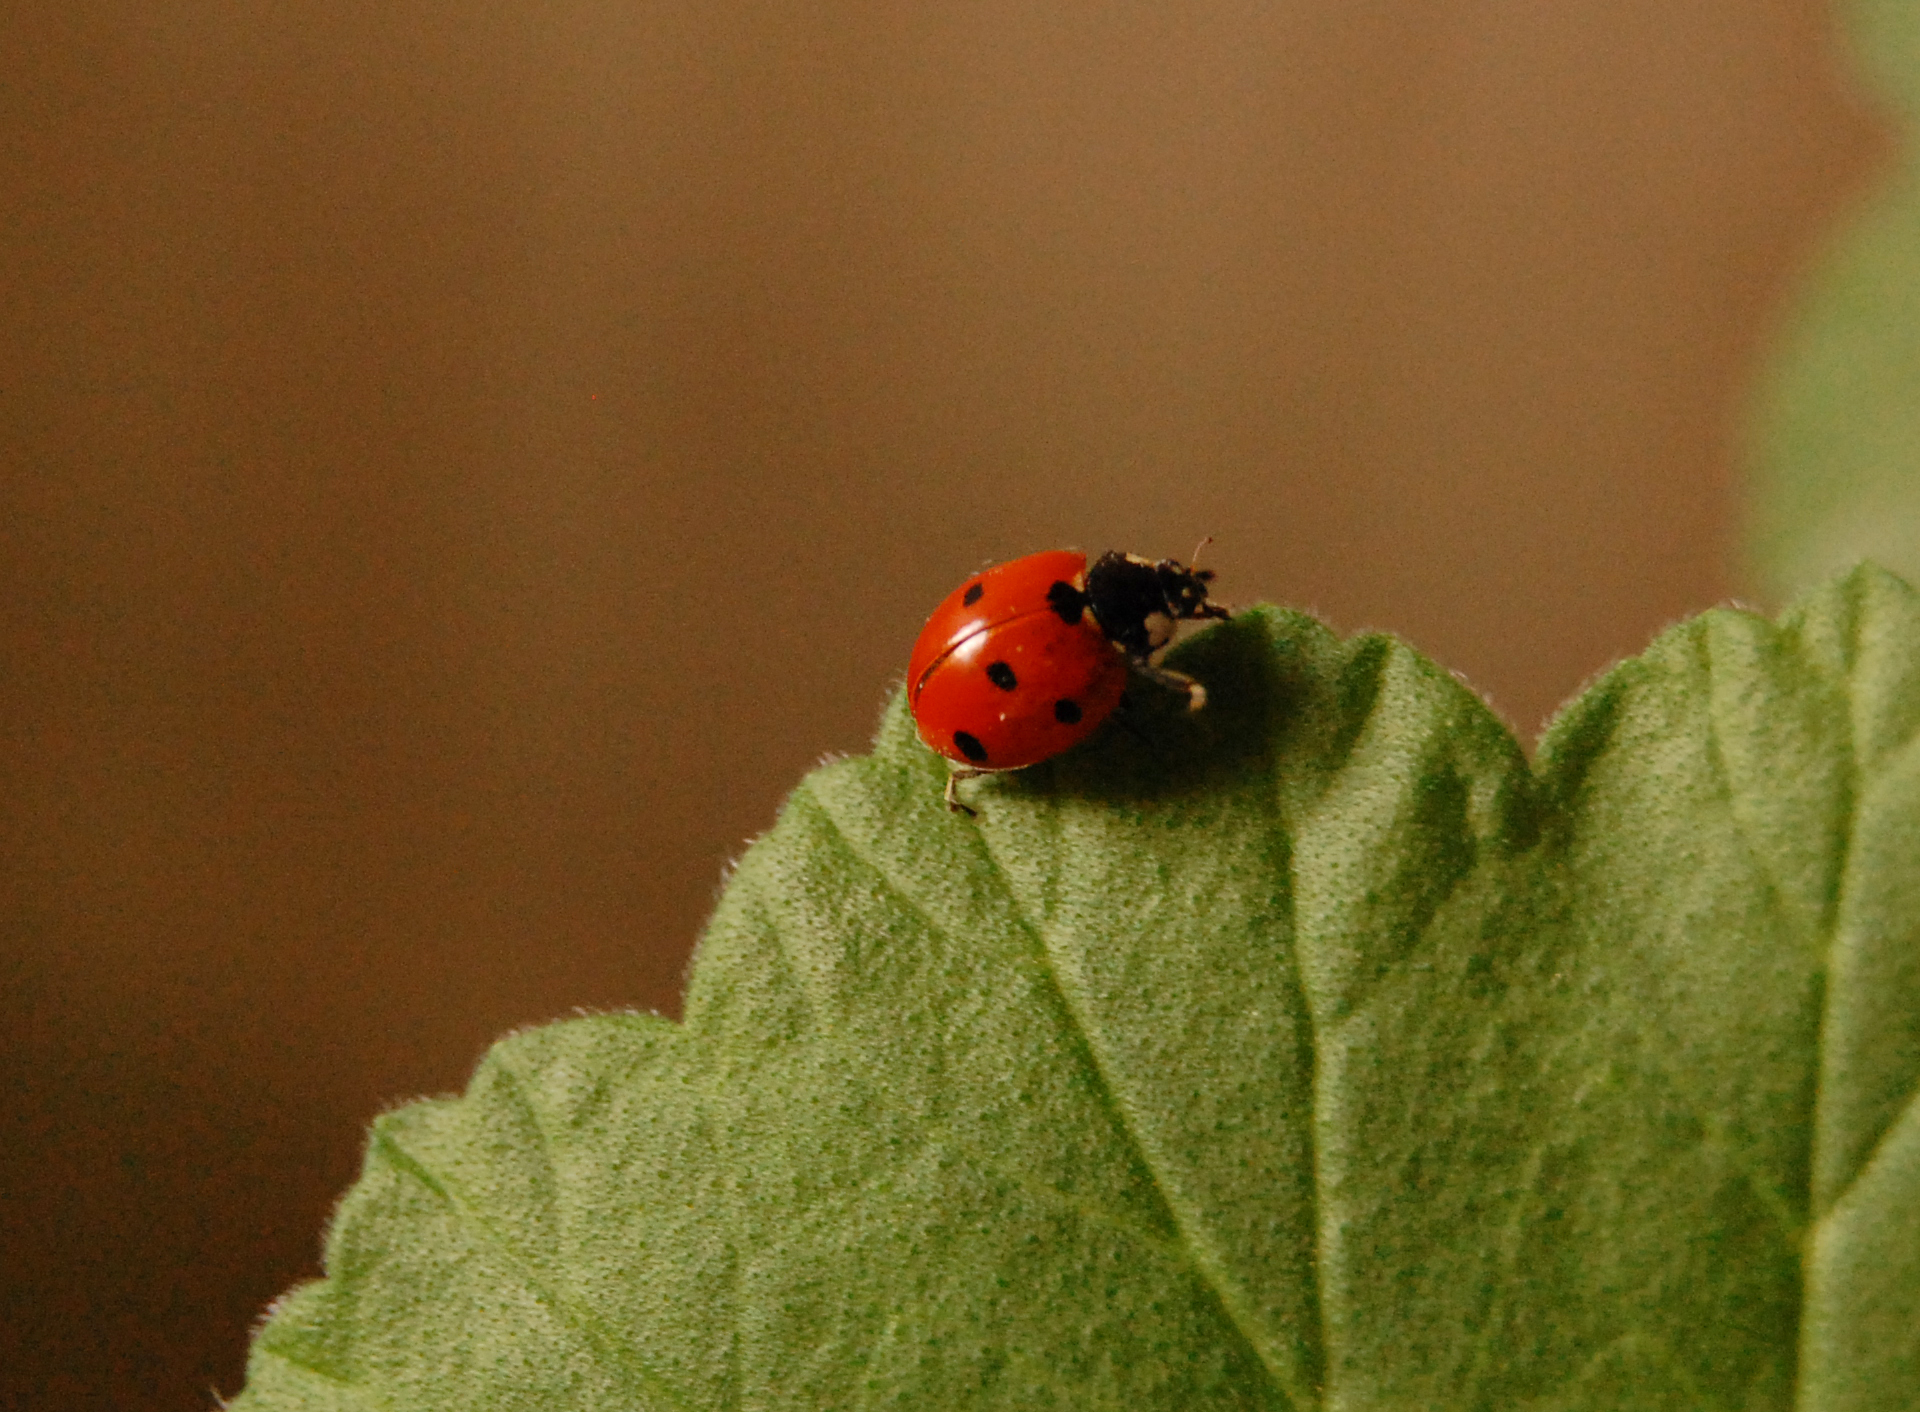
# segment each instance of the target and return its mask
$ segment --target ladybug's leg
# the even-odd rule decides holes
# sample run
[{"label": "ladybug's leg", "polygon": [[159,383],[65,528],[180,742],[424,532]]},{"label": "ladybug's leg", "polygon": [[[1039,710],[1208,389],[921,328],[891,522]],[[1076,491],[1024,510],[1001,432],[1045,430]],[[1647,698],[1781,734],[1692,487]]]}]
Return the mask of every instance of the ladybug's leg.
[{"label": "ladybug's leg", "polygon": [[958,783],[963,780],[979,777],[993,772],[957,765],[952,767],[946,785],[944,797],[949,810],[956,813],[964,813],[971,817],[976,815],[976,811],[959,800],[956,792]]},{"label": "ladybug's leg", "polygon": [[1208,699],[1206,690],[1202,684],[1188,674],[1160,666],[1148,660],[1134,658],[1133,665],[1140,674],[1172,690],[1184,693],[1187,699],[1187,707],[1190,712],[1197,712],[1205,707]]}]

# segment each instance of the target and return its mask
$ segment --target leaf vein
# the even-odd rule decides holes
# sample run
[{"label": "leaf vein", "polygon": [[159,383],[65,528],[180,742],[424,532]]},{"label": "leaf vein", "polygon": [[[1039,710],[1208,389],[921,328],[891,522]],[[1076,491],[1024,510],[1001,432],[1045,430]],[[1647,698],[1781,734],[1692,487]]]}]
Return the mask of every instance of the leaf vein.
[{"label": "leaf vein", "polygon": [[1920,1084],[1916,1084],[1909,1092],[1899,1109],[1878,1135],[1872,1147],[1849,1177],[1845,1186],[1837,1192],[1813,1224],[1816,1236],[1834,1219],[1853,1191],[1861,1185],[1875,1166],[1884,1159],[1886,1151],[1895,1135],[1920,1106]]},{"label": "leaf vein", "polygon": [[1168,1219],[1189,1255],[1194,1272],[1240,1340],[1253,1355],[1273,1391],[1297,1412],[1318,1404],[1292,1385],[1266,1341],[1256,1335],[1251,1318],[1228,1289],[1228,1280],[1196,1242],[1187,1219],[1167,1187],[1101,1059],[1091,1028],[1071,999],[1040,925],[1026,913],[1008,873],[982,835],[983,851],[1016,917],[1032,942],[1034,958],[1060,1009],[1070,1040],[1080,1048],[1103,1104],[1135,1153],[1139,1165],[1166,1209]]},{"label": "leaf vein", "polygon": [[542,1281],[511,1239],[495,1225],[459,1187],[405,1150],[388,1130],[376,1126],[373,1145],[396,1171],[418,1182],[446,1202],[463,1222],[505,1259],[523,1285],[593,1350],[630,1373],[642,1389],[678,1412],[692,1412],[692,1404],[638,1354],[605,1328],[589,1308],[578,1305]]},{"label": "leaf vein", "polygon": [[[1056,1190],[1041,1187],[1000,1166],[974,1150],[962,1148],[966,1156],[981,1169],[1014,1183],[1030,1194],[1040,1196],[1061,1209],[1071,1211],[1090,1222],[1111,1229],[1187,1268],[1195,1268],[1189,1250],[1175,1242],[1168,1241],[1126,1218],[1091,1203],[1082,1202]],[[957,947],[957,939],[893,876],[854,842],[827,805],[810,791],[807,795],[853,856],[869,868],[893,897],[911,911],[934,935]],[[952,1127],[942,1124],[937,1131],[953,1137]],[[1104,1076],[1093,1070],[1097,1080],[1104,1083]]]},{"label": "leaf vein", "polygon": [[372,1388],[332,1372],[314,1363],[295,1357],[283,1348],[263,1346],[260,1351],[279,1362],[340,1390],[367,1406],[383,1410],[391,1407],[390,1403]]},{"label": "leaf vein", "polygon": [[[1741,815],[1731,769],[1726,758],[1718,709],[1711,685],[1717,674],[1710,632],[1701,632],[1701,646],[1709,679],[1705,709],[1707,758],[1733,834],[1760,879],[1765,906],[1776,927],[1790,930],[1790,917],[1773,863],[1756,845]],[[1687,1107],[1702,1129],[1721,1149],[1769,1214],[1781,1240],[1797,1259],[1802,1255],[1805,1232],[1787,1196],[1762,1174],[1743,1144],[1664,1066],[1653,1060],[1659,1076]]]}]

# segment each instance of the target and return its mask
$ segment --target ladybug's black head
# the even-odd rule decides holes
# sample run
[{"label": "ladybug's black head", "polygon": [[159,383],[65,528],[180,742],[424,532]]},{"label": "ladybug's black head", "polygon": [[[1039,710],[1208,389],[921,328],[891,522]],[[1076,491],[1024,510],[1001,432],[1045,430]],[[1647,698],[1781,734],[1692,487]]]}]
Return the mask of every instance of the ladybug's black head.
[{"label": "ladybug's black head", "polygon": [[1172,559],[1153,562],[1118,552],[1105,553],[1087,571],[1086,597],[1103,634],[1131,655],[1144,658],[1170,642],[1176,622],[1183,619],[1225,618],[1230,615],[1224,607],[1208,602],[1208,586],[1215,576],[1211,570],[1196,570]]},{"label": "ladybug's black head", "polygon": [[1176,619],[1227,617],[1227,610],[1208,601],[1209,585],[1215,577],[1214,571],[1190,569],[1176,560],[1160,560],[1154,567],[1169,608]]}]

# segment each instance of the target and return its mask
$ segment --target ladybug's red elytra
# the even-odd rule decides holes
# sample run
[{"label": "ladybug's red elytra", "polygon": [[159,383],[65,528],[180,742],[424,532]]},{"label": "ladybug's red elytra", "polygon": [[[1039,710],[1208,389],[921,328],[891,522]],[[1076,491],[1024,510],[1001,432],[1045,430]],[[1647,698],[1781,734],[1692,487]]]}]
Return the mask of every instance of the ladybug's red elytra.
[{"label": "ladybug's red elytra", "polygon": [[1041,552],[987,569],[964,582],[931,614],[914,647],[908,673],[908,702],[923,742],[953,763],[944,798],[954,812],[974,812],[957,798],[956,786],[964,778],[1030,766],[1065,750],[1091,734],[1119,704],[1131,670],[1185,694],[1190,711],[1206,705],[1206,690],[1190,676],[1158,666],[1153,659],[1171,640],[1179,620],[1227,618],[1228,609],[1207,599],[1213,574],[1170,559],[1155,562],[1119,552],[1107,552],[1091,563],[1077,550]]}]

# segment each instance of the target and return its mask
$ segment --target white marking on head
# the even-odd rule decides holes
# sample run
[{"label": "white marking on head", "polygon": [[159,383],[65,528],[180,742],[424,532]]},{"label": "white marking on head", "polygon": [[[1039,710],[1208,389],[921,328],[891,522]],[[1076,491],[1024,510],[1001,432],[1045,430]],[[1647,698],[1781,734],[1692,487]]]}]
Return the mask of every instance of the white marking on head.
[{"label": "white marking on head", "polygon": [[1156,650],[1170,641],[1174,633],[1175,621],[1169,614],[1161,612],[1147,614],[1143,621],[1150,649]]}]

